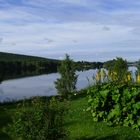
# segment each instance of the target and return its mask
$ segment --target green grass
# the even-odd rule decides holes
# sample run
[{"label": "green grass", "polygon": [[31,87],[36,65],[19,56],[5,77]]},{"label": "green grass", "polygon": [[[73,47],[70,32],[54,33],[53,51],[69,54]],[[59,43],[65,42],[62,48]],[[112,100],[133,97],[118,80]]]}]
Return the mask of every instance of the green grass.
[{"label": "green grass", "polygon": [[106,123],[101,122],[97,123],[98,122],[93,122],[92,118],[90,113],[83,111],[87,106],[87,100],[86,98],[83,98],[79,99],[71,101],[70,106],[70,110],[66,117],[66,122],[65,127],[68,132],[70,140],[140,140],[140,132],[138,131],[133,130],[130,128],[118,126],[119,127],[110,127],[105,124]]},{"label": "green grass", "polygon": [[[110,127],[106,125],[107,124],[101,122],[97,123],[98,122],[93,122],[92,118],[90,113],[88,112],[83,111],[87,106],[87,99],[88,98],[84,97],[82,98],[81,98],[70,101],[69,111],[66,115],[65,120],[65,128],[68,134],[68,138],[65,140],[140,140],[140,132],[138,131],[133,130],[130,128],[118,126],[119,127]],[[15,108],[16,108],[15,104],[11,104],[7,105],[1,105],[0,108],[0,140],[11,140],[11,139],[7,134],[2,131],[4,126],[5,126],[11,121],[11,117],[14,112]]]}]

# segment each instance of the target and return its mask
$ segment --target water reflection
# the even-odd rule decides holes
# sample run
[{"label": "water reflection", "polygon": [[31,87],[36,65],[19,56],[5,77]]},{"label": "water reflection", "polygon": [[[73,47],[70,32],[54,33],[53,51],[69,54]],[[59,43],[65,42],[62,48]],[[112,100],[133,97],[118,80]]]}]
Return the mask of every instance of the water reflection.
[{"label": "water reflection", "polygon": [[133,67],[129,67],[128,70],[129,71],[131,72],[132,77],[132,81],[135,82],[136,80],[136,74],[138,69],[136,68],[138,67],[131,66]]},{"label": "water reflection", "polygon": [[1,84],[4,78],[4,74],[5,76],[4,71],[0,71],[0,82]]},{"label": "water reflection", "polygon": [[[0,85],[0,102],[6,101],[19,99],[28,98],[35,96],[47,96],[56,95],[57,93],[56,89],[55,88],[54,81],[57,81],[55,80],[61,76],[57,73],[51,73],[53,74],[48,74],[37,76],[27,77],[18,79],[3,81]],[[97,71],[97,69],[91,70],[90,70],[78,72],[77,73],[78,76],[77,85],[76,84],[78,90],[86,87],[92,84],[93,84],[93,78],[92,80],[93,74],[94,76]],[[132,76],[133,74],[134,76],[137,69],[133,67],[130,67],[129,70],[130,71],[132,72]],[[136,79],[135,75],[134,78]],[[87,80],[88,79],[90,80]]]},{"label": "water reflection", "polygon": [[[57,92],[55,88],[54,81],[57,81],[55,80],[61,76],[57,73],[52,73],[54,74],[48,74],[37,76],[23,78],[11,80],[3,81],[1,85],[0,83],[1,94],[0,95],[0,102],[10,100],[14,100],[18,99],[29,98],[33,96],[47,96],[56,95],[57,93]],[[77,72],[78,76],[79,74],[77,85],[77,89],[80,89],[88,86],[89,84],[87,77],[89,78],[92,77],[96,70],[87,70],[89,71]]]},{"label": "water reflection", "polygon": [[58,74],[54,73],[56,74],[50,74],[46,75],[36,76],[24,78],[11,80],[3,81],[0,85],[1,92],[0,99],[1,103],[2,101],[13,100],[27,98],[29,98],[33,96],[45,96],[56,95],[56,90],[54,84],[54,82],[58,76]]},{"label": "water reflection", "polygon": [[4,94],[4,92],[0,84],[0,94]]}]

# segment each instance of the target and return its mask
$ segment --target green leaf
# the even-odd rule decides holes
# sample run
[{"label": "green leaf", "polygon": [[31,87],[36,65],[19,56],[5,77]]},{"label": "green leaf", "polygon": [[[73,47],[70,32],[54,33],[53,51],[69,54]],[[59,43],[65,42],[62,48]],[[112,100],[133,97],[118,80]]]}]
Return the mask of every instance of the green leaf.
[{"label": "green leaf", "polygon": [[138,126],[140,126],[140,117],[137,121]]},{"label": "green leaf", "polygon": [[137,102],[137,103],[133,105],[133,108],[138,110],[139,108],[140,110],[140,102]]},{"label": "green leaf", "polygon": [[88,101],[88,103],[91,103],[93,100],[91,97]]},{"label": "green leaf", "polygon": [[86,111],[90,111],[91,110],[91,106],[89,106],[86,110]]},{"label": "green leaf", "polygon": [[93,111],[92,116],[95,117],[96,115],[95,111],[94,113]]},{"label": "green leaf", "polygon": [[104,115],[104,111],[102,111],[99,113],[99,117],[102,117]]},{"label": "green leaf", "polygon": [[110,91],[111,90],[107,90],[107,89],[103,91],[100,91],[101,96],[104,98],[106,98],[108,94]]}]

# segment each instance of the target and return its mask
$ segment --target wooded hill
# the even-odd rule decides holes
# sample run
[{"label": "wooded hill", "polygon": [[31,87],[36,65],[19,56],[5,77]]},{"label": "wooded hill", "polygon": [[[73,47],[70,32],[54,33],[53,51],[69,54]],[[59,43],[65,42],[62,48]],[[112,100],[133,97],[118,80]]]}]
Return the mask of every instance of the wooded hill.
[{"label": "wooded hill", "polygon": [[58,60],[45,58],[41,57],[33,56],[24,55],[11,53],[0,52],[0,61],[36,61],[41,62],[39,61],[44,61],[47,62],[45,61],[53,62],[51,61],[55,62],[58,62]]},{"label": "wooded hill", "polygon": [[[46,73],[50,73],[57,72],[58,65],[60,64],[60,60],[44,58],[43,57],[31,56],[17,54],[9,53],[0,52],[0,79],[5,79],[28,76],[42,74]],[[81,61],[77,61],[79,62],[74,62],[76,70],[78,70],[78,71],[91,69],[100,68],[103,66],[103,63],[99,62],[93,62]]]},{"label": "wooded hill", "polygon": [[12,78],[11,77],[11,75],[13,75],[12,77],[19,76],[34,75],[38,74],[45,73],[57,72],[57,68],[59,63],[59,60],[45,58],[33,56],[22,55],[9,53],[0,52],[0,72],[1,76],[0,77],[4,77],[4,79]]}]

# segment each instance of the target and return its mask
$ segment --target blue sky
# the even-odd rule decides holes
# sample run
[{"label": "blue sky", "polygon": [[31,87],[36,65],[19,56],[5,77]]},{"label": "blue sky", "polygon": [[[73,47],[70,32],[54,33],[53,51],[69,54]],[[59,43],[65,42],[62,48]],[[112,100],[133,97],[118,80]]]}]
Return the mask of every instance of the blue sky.
[{"label": "blue sky", "polygon": [[0,51],[7,52],[39,56],[58,59],[62,59],[67,52],[75,60],[103,61],[105,61],[117,57],[115,56],[122,57],[130,61],[132,61],[140,59],[140,0],[0,0]]}]

